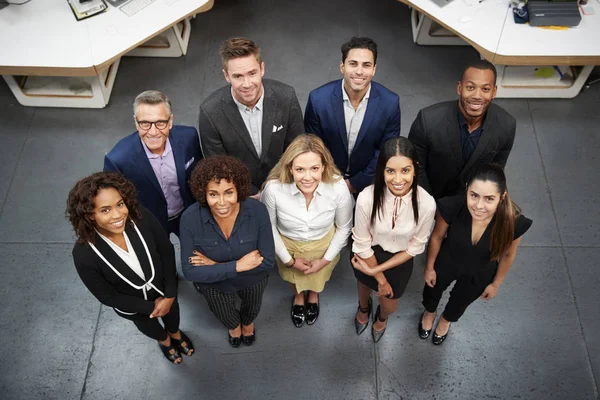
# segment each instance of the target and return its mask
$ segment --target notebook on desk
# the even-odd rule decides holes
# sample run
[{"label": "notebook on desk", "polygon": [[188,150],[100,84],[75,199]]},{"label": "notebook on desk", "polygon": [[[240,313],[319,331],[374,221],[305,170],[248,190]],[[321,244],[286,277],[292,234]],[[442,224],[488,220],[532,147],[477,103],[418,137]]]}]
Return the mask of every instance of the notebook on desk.
[{"label": "notebook on desk", "polygon": [[156,1],[157,0],[106,0],[112,7],[118,8],[128,16],[132,16],[147,6]]},{"label": "notebook on desk", "polygon": [[444,7],[445,6],[454,0],[431,0],[432,2],[440,7]]}]

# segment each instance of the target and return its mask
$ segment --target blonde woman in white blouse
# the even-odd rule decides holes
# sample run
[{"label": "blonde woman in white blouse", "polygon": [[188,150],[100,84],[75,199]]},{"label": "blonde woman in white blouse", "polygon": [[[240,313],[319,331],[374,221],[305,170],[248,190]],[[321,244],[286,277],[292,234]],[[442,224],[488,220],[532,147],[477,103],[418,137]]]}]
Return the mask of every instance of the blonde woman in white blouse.
[{"label": "blonde woman in white blouse", "polygon": [[403,137],[387,140],[380,152],[374,178],[374,184],[364,189],[358,197],[355,214],[355,224],[353,230],[352,263],[358,283],[359,304],[355,320],[356,331],[359,336],[368,325],[372,307],[371,291],[375,291],[379,297],[379,303],[371,330],[373,341],[378,342],[385,332],[388,317],[397,309],[399,299],[402,295],[411,276],[413,267],[413,257],[423,252],[429,237],[434,218],[436,207],[433,197],[417,184],[418,170],[417,155],[414,147],[409,140]]},{"label": "blonde woman in white blouse", "polygon": [[320,138],[311,134],[304,134],[299,136],[290,144],[278,163],[269,174],[261,195],[261,200],[266,206],[270,216],[274,235],[276,258],[280,275],[283,279],[291,284],[294,292],[291,314],[292,321],[296,327],[301,327],[305,322],[310,325],[315,323],[319,314],[319,294],[323,289],[340,257],[339,253],[346,244],[351,231],[353,206],[353,199],[341,174],[335,166],[331,155]]}]

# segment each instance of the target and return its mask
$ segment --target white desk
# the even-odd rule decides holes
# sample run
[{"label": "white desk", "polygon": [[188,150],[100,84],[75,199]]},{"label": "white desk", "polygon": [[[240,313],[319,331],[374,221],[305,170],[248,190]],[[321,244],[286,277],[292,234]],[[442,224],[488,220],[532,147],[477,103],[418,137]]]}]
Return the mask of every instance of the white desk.
[{"label": "white desk", "polygon": [[[158,0],[131,17],[110,6],[105,13],[80,21],[75,19],[66,0],[34,0],[22,5],[11,5],[0,11],[0,72],[19,101],[25,105],[68,107],[81,107],[102,108],[108,103],[121,55],[161,56],[181,56],[186,52],[190,29],[189,17],[212,9],[215,0]],[[141,45],[154,39],[162,49],[140,49]]]},{"label": "white desk", "polygon": [[[514,23],[512,11],[508,6],[508,0],[487,0],[470,7],[464,0],[456,0],[441,9],[430,0],[398,0],[413,8],[411,16],[413,29],[413,40],[420,45],[471,45],[486,59],[495,64],[498,70],[498,97],[555,97],[572,98],[578,94],[594,67],[600,63],[600,13],[592,15],[583,15],[579,26],[565,30],[551,30]],[[550,78],[534,76],[537,66],[560,66],[566,78],[561,80],[558,74]],[[451,36],[443,33],[439,36],[430,34],[439,23]]]}]

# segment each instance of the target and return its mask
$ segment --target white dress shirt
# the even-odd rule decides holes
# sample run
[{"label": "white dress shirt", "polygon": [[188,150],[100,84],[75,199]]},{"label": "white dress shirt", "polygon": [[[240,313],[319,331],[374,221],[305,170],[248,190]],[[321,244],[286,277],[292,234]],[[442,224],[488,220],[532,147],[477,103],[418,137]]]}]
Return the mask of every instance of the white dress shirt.
[{"label": "white dress shirt", "polygon": [[340,180],[332,183],[321,182],[315,190],[312,200],[307,209],[304,195],[297,187],[295,183],[284,184],[276,180],[269,181],[261,193],[261,201],[266,205],[273,229],[276,256],[286,265],[292,258],[285,246],[280,235],[296,241],[312,241],[322,239],[331,229],[335,224],[336,232],[324,256],[329,261],[333,260],[346,244],[351,231],[352,223],[353,199],[344,180]]},{"label": "white dress shirt", "polygon": [[262,152],[262,129],[263,111],[264,89],[263,86],[261,96],[256,104],[253,108],[250,108],[238,101],[233,94],[233,88],[232,91],[232,97],[237,106],[241,116],[248,131],[257,153],[257,154],[260,159]]},{"label": "white dress shirt", "polygon": [[358,134],[363,122],[370,95],[371,86],[369,83],[369,87],[366,93],[356,109],[353,107],[344,87],[344,82],[342,79],[342,94],[343,98],[345,123],[348,137],[348,153],[349,159],[353,150]]},{"label": "white dress shirt", "polygon": [[373,207],[373,197],[374,185],[370,185],[359,194],[357,201],[355,215],[355,224],[353,230],[353,242],[352,251],[365,260],[374,254],[372,247],[378,245],[388,252],[395,253],[405,251],[412,256],[422,253],[429,238],[434,221],[436,206],[434,198],[430,195],[422,187],[418,186],[418,207],[419,215],[418,224],[415,224],[412,203],[412,190],[402,197],[395,197],[386,186],[383,206],[380,214],[376,216],[374,224],[371,224],[371,215]]},{"label": "white dress shirt", "polygon": [[99,235],[134,272],[141,278],[145,281],[146,279],[142,268],[138,258],[133,248],[126,232],[123,230],[124,239],[125,237],[126,245],[128,250],[124,250],[108,238],[101,234],[100,232],[96,231]]}]

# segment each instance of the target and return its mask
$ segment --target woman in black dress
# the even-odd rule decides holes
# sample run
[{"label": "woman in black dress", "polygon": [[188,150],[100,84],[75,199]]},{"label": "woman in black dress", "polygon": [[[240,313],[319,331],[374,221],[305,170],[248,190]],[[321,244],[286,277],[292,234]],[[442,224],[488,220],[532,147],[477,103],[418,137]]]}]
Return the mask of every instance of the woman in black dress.
[{"label": "woman in black dress", "polygon": [[440,345],[446,339],[451,322],[457,322],[469,305],[479,297],[487,301],[494,297],[513,262],[521,237],[531,227],[532,221],[522,215],[518,206],[511,201],[507,190],[505,174],[500,166],[491,164],[483,164],[474,171],[468,181],[466,194],[443,198],[438,201],[438,212],[436,216],[436,224],[428,245],[427,260],[424,276],[426,283],[423,290],[423,304],[425,308],[419,324],[419,334],[422,339],[429,338],[432,329],[438,304],[444,292],[452,282],[457,281],[450,294],[450,298],[440,319],[432,338],[433,344]]},{"label": "woman in black dress", "polygon": [[[153,214],[138,204],[134,185],[120,174],[99,172],[82,179],[71,189],[68,197],[66,213],[77,236],[77,241],[72,252],[74,263],[80,278],[93,295],[103,304],[113,308],[119,316],[132,321],[143,334],[157,341],[165,357],[171,362],[177,364],[182,361],[181,353],[191,356],[194,350],[191,340],[179,329],[180,318],[177,297],[177,284],[174,249],[163,227]],[[162,319],[164,327],[158,322],[158,318]]]}]

